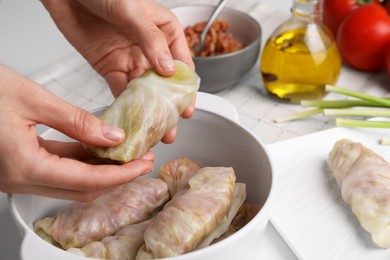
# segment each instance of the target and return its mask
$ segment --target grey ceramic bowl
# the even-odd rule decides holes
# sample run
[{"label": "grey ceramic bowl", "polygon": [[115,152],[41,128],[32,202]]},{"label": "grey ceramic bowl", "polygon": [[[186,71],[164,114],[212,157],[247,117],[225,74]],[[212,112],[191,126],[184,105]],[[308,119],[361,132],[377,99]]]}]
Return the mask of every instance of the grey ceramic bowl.
[{"label": "grey ceramic bowl", "polygon": [[[235,38],[242,42],[246,47],[238,51],[228,54],[209,57],[196,57],[193,59],[196,67],[196,70],[201,79],[200,91],[214,93],[233,86],[255,65],[259,57],[261,45],[261,36],[262,32],[261,27],[257,21],[247,14],[240,11],[228,8],[224,8],[219,15],[218,18],[230,24],[229,31],[233,34]],[[176,16],[183,27],[192,26],[199,22],[208,20],[215,6],[209,5],[186,5],[177,7],[171,9]]]}]

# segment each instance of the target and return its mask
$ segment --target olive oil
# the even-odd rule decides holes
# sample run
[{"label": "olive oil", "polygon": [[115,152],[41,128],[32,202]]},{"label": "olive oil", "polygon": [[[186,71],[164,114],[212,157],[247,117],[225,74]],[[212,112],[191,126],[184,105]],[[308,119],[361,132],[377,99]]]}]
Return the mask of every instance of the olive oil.
[{"label": "olive oil", "polygon": [[[260,69],[264,85],[268,92],[280,99],[284,99],[294,102],[298,102],[304,99],[318,99],[324,97],[326,84],[336,84],[341,70],[342,60],[332,34],[319,20],[312,8],[308,13],[293,7],[293,12],[294,16],[288,21],[275,30],[266,43],[263,50],[260,65]],[[300,4],[305,1],[299,0]],[[317,1],[306,1],[312,3]]]}]

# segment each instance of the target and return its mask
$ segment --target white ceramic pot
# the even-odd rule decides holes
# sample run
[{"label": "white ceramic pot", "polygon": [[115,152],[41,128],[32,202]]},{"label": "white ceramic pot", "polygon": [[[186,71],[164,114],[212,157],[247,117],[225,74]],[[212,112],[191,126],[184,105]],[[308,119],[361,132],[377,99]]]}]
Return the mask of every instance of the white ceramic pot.
[{"label": "white ceramic pot", "polygon": [[[159,144],[153,148],[157,158],[155,165],[155,170],[169,160],[185,157],[191,158],[205,166],[233,166],[237,177],[237,181],[247,183],[247,202],[263,205],[260,212],[244,227],[233,235],[213,245],[203,249],[177,257],[169,258],[173,260],[218,259],[232,260],[241,259],[258,259],[260,254],[260,245],[270,214],[274,178],[271,161],[264,145],[252,134],[238,123],[237,112],[230,103],[219,97],[204,93],[199,93],[197,98],[196,111],[191,119],[183,120],[179,122],[177,138],[173,144]],[[31,259],[50,260],[54,259],[61,260],[70,260],[85,259],[62,250],[48,243],[35,234],[32,228],[34,221],[53,214],[70,203],[68,201],[28,195],[9,195],[9,204],[11,212],[24,238],[21,248],[21,256],[22,260]],[[42,135],[47,139],[64,140],[70,140],[57,131],[50,129]]]}]

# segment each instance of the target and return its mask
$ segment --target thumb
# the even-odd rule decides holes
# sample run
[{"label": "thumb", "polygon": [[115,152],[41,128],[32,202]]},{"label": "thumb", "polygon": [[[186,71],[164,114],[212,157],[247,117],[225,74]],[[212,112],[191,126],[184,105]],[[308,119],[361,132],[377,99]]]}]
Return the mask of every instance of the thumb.
[{"label": "thumb", "polygon": [[[160,74],[164,76],[169,76],[173,74],[176,69],[167,39],[169,35],[165,35],[148,14],[146,9],[155,11],[155,15],[158,14],[154,19],[159,20],[159,24],[166,27],[170,27],[169,21],[175,19],[174,15],[166,8],[157,4],[152,1],[115,1],[109,9],[103,0],[97,5],[86,4],[89,2],[84,0],[83,1],[78,1],[94,11],[95,13],[121,28],[126,28],[136,35],[143,53],[154,69]],[[171,28],[169,32],[174,33],[173,28]]]},{"label": "thumb", "polygon": [[2,77],[0,77],[5,86],[10,86],[12,87],[2,89],[5,94],[0,96],[0,100],[6,109],[2,109],[5,111],[13,111],[19,116],[15,116],[14,120],[19,120],[21,117],[29,126],[37,124],[43,124],[58,130],[68,136],[81,142],[98,146],[114,146],[120,144],[123,140],[125,136],[123,129],[108,125],[90,113],[82,109],[64,101],[35,82],[25,78],[11,69],[0,65],[0,69]]},{"label": "thumb", "polygon": [[124,140],[125,136],[124,130],[115,126],[106,124],[101,120],[83,109],[72,105],[58,98],[57,102],[50,102],[46,107],[44,106],[40,108],[41,110],[39,122],[55,129],[78,141],[88,144],[99,146],[114,146],[119,144]]},{"label": "thumb", "polygon": [[109,125],[105,123],[101,120],[96,117],[92,114],[78,107],[73,106],[67,111],[63,111],[63,117],[67,120],[57,120],[53,122],[53,127],[60,131],[77,140],[84,143],[99,146],[114,146],[120,144],[124,140],[125,134],[124,130],[113,125]]}]

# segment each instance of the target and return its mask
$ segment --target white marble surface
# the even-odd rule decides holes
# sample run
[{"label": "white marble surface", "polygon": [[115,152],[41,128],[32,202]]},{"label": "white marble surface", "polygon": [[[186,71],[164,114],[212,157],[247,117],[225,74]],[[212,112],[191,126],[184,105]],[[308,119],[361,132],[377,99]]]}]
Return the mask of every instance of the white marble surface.
[{"label": "white marble surface", "polygon": [[[0,62],[14,69],[27,76],[37,72],[55,62],[69,56],[74,52],[74,48],[67,42],[51,20],[49,16],[39,1],[23,0],[0,0]],[[6,195],[0,192],[0,230],[2,231],[0,235],[0,259],[19,259],[19,248],[21,241],[21,237],[8,210],[7,206]],[[264,259],[276,260],[281,259],[294,259],[295,257],[275,230],[271,224],[266,229],[266,235],[262,245],[264,252]],[[287,0],[263,0],[268,4],[276,9],[288,13],[291,2]],[[241,2],[248,4],[251,0],[245,0]],[[175,0],[171,0],[169,4],[175,3]]]},{"label": "white marble surface", "polygon": [[[102,90],[105,86],[103,81],[94,74],[81,60],[76,57],[69,59],[75,52],[74,48],[65,40],[52,21],[40,2],[36,0],[0,0],[0,62],[7,65],[37,81],[65,100],[88,109],[93,109],[97,105],[106,104],[112,97]],[[256,67],[239,85],[232,90],[224,91],[218,94],[230,101],[238,110],[241,123],[252,131],[267,144],[280,141],[331,127],[328,121],[319,117],[305,122],[276,126],[272,122],[274,116],[282,113],[287,113],[298,108],[279,104],[270,99],[259,86],[260,76]],[[263,42],[279,22],[287,17],[292,0],[230,0],[228,4],[235,8],[246,10],[251,13],[260,14],[255,18],[262,22],[264,35]],[[7,206],[6,195],[0,192],[0,259],[19,259],[18,255],[21,238],[9,212]],[[339,82],[339,86],[349,86],[354,89],[382,96],[388,95],[388,88],[382,88],[388,85],[389,79],[385,74],[367,74],[357,73],[344,67]],[[273,226],[269,223],[262,245],[264,259],[274,260],[297,259],[290,249]],[[190,2],[215,3],[219,0],[157,0],[169,6]],[[80,93],[82,84],[93,84],[96,97],[91,104],[91,98]],[[68,81],[76,78],[75,69],[84,79],[89,78],[84,82],[78,82],[80,86]],[[64,77],[58,80],[57,69],[61,70],[65,76],[71,73],[72,77]],[[68,82],[63,87],[57,83],[64,81]],[[265,6],[276,12],[264,11]]]},{"label": "white marble surface", "polygon": [[[0,62],[9,66],[26,75],[33,73],[49,65],[53,62],[68,56],[75,51],[74,49],[57,29],[55,25],[46,11],[38,0],[0,0]],[[277,10],[288,13],[293,0],[258,0],[266,3]],[[171,4],[183,2],[182,0],[161,0],[158,2],[168,2]],[[255,2],[255,0],[243,0],[238,2],[246,3],[247,2]],[[215,0],[204,0],[201,2],[206,2],[215,3]],[[230,2],[237,2],[236,0]],[[197,1],[191,1],[196,3]]]}]

